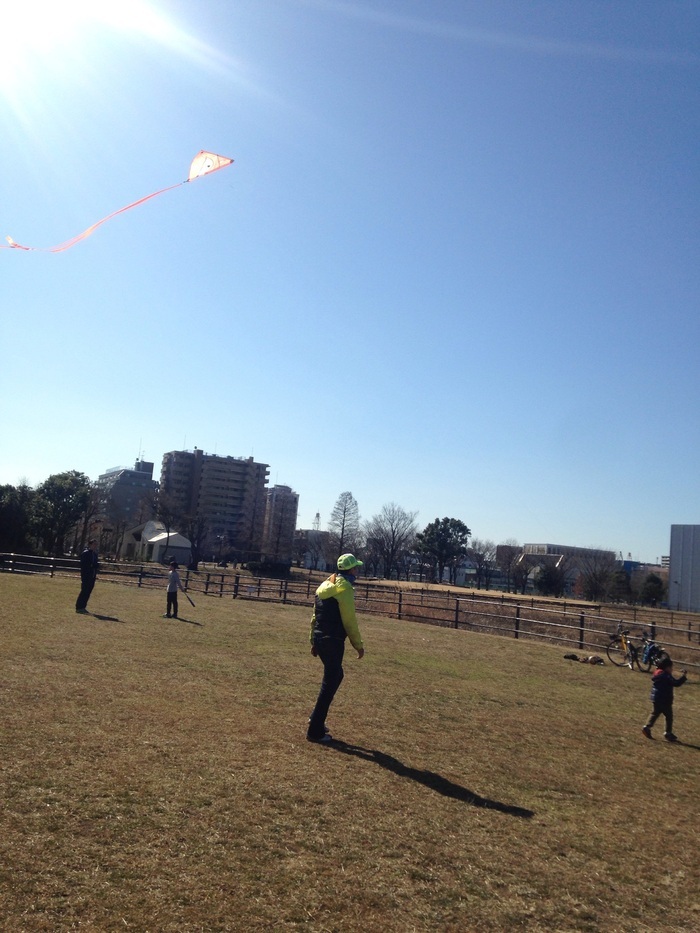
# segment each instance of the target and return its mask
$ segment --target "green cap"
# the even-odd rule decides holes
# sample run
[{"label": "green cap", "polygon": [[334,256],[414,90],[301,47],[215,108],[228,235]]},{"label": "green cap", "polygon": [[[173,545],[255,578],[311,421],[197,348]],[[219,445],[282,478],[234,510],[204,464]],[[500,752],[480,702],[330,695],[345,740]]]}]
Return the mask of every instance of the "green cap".
[{"label": "green cap", "polygon": [[348,553],[340,556],[337,561],[338,570],[347,571],[354,569],[354,568],[363,566],[363,562],[359,561],[354,555]]}]

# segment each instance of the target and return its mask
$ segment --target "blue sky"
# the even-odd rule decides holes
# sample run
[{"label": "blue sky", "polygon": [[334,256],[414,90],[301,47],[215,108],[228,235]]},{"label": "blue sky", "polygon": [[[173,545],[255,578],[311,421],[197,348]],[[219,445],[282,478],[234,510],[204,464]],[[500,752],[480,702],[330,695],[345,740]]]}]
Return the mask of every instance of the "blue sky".
[{"label": "blue sky", "polygon": [[668,552],[671,523],[700,523],[699,296],[700,6],[695,2],[392,0],[154,0],[64,1],[61,20],[52,20],[55,4],[8,5],[0,48],[5,67],[0,92],[0,234],[32,247],[54,247],[120,207],[186,177],[190,161],[201,148],[232,157],[235,165],[125,212],[64,253],[1,250],[0,483],[39,483],[52,473],[76,468],[94,479],[106,469],[183,448],[254,458],[270,465],[270,482],[291,485],[300,495],[299,525],[309,527],[318,511],[324,527],[339,493],[351,490],[367,519],[391,501],[417,514],[420,527],[442,515],[462,519],[478,538],[607,547],[649,562]]}]

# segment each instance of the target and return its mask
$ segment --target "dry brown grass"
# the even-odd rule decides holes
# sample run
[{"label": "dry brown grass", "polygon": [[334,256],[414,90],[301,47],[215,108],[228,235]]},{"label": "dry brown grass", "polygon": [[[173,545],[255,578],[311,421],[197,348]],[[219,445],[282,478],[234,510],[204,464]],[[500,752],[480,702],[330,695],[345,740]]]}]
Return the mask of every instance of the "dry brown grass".
[{"label": "dry brown grass", "polygon": [[697,865],[699,702],[696,683],[677,692],[677,731],[688,745],[645,741],[639,732],[648,706],[648,677],[631,671],[566,663],[563,649],[373,617],[362,621],[368,652],[362,663],[347,655],[346,679],[331,712],[334,733],[347,743],[325,749],[305,742],[305,725],[319,682],[320,666],[306,650],[308,609],[200,598],[196,610],[180,605],[187,621],[163,620],[164,594],[98,582],[87,617],[74,614],[75,582],[0,575],[1,713],[0,923],[5,931],[373,931],[631,931],[700,929],[700,882]]}]

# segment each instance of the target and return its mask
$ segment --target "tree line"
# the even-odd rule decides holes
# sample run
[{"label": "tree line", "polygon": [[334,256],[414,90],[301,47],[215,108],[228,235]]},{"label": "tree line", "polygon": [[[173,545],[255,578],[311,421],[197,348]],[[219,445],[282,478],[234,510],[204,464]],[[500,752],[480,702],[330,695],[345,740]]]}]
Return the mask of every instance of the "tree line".
[{"label": "tree line", "polygon": [[[521,545],[511,539],[497,546],[492,540],[476,538],[463,520],[450,517],[437,518],[419,530],[417,515],[392,502],[367,521],[361,521],[357,499],[349,491],[341,493],[333,508],[326,532],[310,531],[298,538],[296,560],[308,555],[314,568],[333,566],[340,553],[353,552],[364,561],[366,575],[401,580],[415,579],[456,585],[460,569],[468,565],[475,588],[490,589],[497,573],[503,590],[524,593],[532,587],[542,595],[558,597],[570,594],[584,599],[658,605],[665,599],[666,582],[655,573],[630,574],[609,553],[593,551],[574,562],[565,556],[554,563],[523,552]],[[51,476],[34,489],[22,482],[18,486],[0,485],[0,551],[61,556],[67,553],[77,554],[85,546],[91,527],[101,512],[97,487],[84,473],[69,471]],[[176,524],[191,539],[194,559],[199,558],[209,531],[195,516],[186,520],[169,512],[168,498],[163,496],[146,503],[149,518],[156,514],[170,531]],[[108,531],[112,536],[120,534],[119,522]]]},{"label": "tree line", "polygon": [[508,591],[524,593],[531,587],[542,595],[560,597],[571,595],[593,601],[609,601],[658,605],[665,597],[666,583],[655,573],[630,573],[609,553],[594,550],[575,560],[563,556],[554,561],[524,552],[522,546],[512,538],[497,546],[492,540],[476,538],[464,521],[449,517],[437,518],[419,531],[416,512],[410,512],[395,503],[387,504],[368,521],[361,521],[358,504],[351,492],[345,491],[336,500],[326,533],[309,532],[299,540],[298,559],[307,554],[316,568],[326,565],[333,566],[338,556],[346,552],[353,552],[365,562],[364,572],[373,576],[402,580],[415,579],[456,585],[459,570],[468,565],[474,587],[489,590],[496,575],[502,588]]}]

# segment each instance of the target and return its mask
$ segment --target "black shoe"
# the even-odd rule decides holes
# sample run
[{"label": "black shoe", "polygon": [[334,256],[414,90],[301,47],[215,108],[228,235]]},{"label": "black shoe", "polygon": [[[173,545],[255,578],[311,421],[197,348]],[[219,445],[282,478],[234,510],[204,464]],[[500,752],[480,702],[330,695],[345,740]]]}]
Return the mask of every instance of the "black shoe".
[{"label": "black shoe", "polygon": [[677,736],[675,734],[671,733],[664,733],[664,737],[667,741],[672,742],[677,742],[678,740]]},{"label": "black shoe", "polygon": [[[330,731],[327,725],[324,724],[324,734],[328,735],[329,733],[330,735]],[[310,717],[308,721],[310,725],[311,720]]]},{"label": "black shoe", "polygon": [[327,731],[324,735],[319,738],[310,736],[307,733],[307,741],[317,744],[329,744],[333,742],[332,736]]}]

